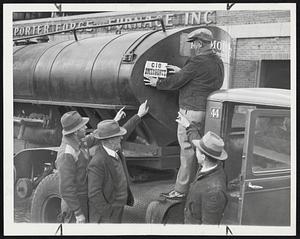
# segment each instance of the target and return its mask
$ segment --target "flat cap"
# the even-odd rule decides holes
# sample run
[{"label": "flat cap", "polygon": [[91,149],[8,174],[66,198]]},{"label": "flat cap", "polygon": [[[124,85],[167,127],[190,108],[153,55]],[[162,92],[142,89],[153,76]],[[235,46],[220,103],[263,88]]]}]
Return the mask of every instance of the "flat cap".
[{"label": "flat cap", "polygon": [[187,42],[192,42],[197,39],[199,39],[203,41],[207,41],[208,42],[213,40],[213,35],[211,31],[205,28],[201,28],[199,29],[198,29],[190,33],[189,33]]}]

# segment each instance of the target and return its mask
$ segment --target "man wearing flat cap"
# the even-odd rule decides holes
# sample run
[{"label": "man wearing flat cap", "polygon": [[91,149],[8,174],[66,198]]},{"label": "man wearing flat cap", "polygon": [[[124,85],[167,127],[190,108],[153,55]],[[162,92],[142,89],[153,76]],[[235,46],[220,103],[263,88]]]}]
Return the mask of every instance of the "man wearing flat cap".
[{"label": "man wearing flat cap", "polygon": [[224,142],[218,135],[210,131],[209,131],[201,138],[200,133],[202,130],[201,126],[188,121],[186,117],[179,112],[178,117],[176,121],[181,125],[187,129],[188,139],[193,145],[199,166],[195,179],[191,184],[190,187],[185,204],[184,215],[184,220],[185,224],[220,224],[227,203],[226,184],[227,186],[227,181],[222,162],[227,159],[227,154],[224,148]]},{"label": "man wearing flat cap", "polygon": [[124,156],[122,153],[121,143],[122,139],[128,137],[141,120],[141,119],[148,111],[147,100],[139,107],[138,113],[128,120],[126,124],[121,128],[115,120],[106,120],[99,122],[97,128],[94,132],[94,137],[100,140],[100,144],[96,150],[94,155],[88,166],[88,186],[89,208],[89,223],[121,223],[124,207],[126,205],[133,206],[134,200],[129,185],[129,177]]},{"label": "man wearing flat cap", "polygon": [[[90,119],[82,116],[76,111],[71,111],[64,114],[61,119],[61,123],[63,128],[62,135],[63,133],[62,141],[57,155],[56,166],[58,170],[59,182],[59,190],[62,198],[61,205],[61,214],[63,222],[68,223],[84,223],[88,221],[88,194],[87,175],[86,170],[90,157],[88,149],[96,144],[97,141],[92,134],[86,136],[86,125]],[[119,121],[122,117],[123,114],[121,110],[115,116],[114,120]]]},{"label": "man wearing flat cap", "polygon": [[[213,41],[213,34],[208,28],[199,28],[188,35],[188,42],[191,42],[191,47],[196,55],[188,59],[188,60],[182,69],[176,66],[170,65],[167,66],[169,73],[174,73],[163,79],[154,78],[144,79],[145,85],[155,87],[159,90],[179,90],[179,111],[191,121],[204,124],[205,117],[206,103],[208,95],[214,91],[220,89],[223,83],[224,75],[224,68],[222,60],[219,58],[211,48],[211,41]],[[194,150],[192,149],[191,144],[188,140],[185,128],[178,124],[177,134],[179,144],[181,148],[180,157],[180,167],[178,173],[174,190],[161,194],[164,196],[171,199],[180,199],[184,198],[188,190],[190,182],[193,180],[196,172],[195,167],[196,162]]]}]

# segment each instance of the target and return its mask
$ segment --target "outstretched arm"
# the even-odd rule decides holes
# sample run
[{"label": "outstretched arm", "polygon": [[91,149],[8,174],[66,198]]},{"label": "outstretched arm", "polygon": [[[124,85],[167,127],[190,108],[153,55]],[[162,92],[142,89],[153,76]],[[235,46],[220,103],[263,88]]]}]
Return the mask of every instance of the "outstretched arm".
[{"label": "outstretched arm", "polygon": [[123,136],[123,140],[126,140],[130,135],[137,125],[141,122],[141,118],[148,113],[149,107],[147,104],[147,100],[141,104],[137,113],[128,120],[123,126],[127,131],[126,135]]},{"label": "outstretched arm", "polygon": [[194,122],[190,122],[182,113],[178,112],[178,116],[177,117],[176,122],[186,128],[188,138],[189,142],[192,142],[192,140],[199,139],[203,136],[203,124]]}]

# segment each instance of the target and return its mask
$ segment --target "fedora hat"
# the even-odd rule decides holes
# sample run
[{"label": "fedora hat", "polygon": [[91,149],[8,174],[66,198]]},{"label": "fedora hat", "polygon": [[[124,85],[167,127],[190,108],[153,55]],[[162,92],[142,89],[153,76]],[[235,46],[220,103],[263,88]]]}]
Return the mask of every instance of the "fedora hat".
[{"label": "fedora hat", "polygon": [[196,40],[197,39],[199,39],[206,42],[209,42],[213,40],[213,35],[211,31],[205,28],[201,28],[196,30],[195,30],[188,34],[188,37],[187,42],[192,42]]},{"label": "fedora hat", "polygon": [[90,118],[85,117],[81,117],[81,115],[76,111],[72,111],[65,113],[61,118],[61,122],[63,129],[62,133],[63,135],[67,135],[73,133],[88,123],[89,119]]},{"label": "fedora hat", "polygon": [[104,120],[100,122],[99,122],[97,126],[97,129],[93,132],[95,138],[100,139],[105,139],[114,137],[119,136],[125,135],[127,132],[128,131],[124,128],[119,126],[118,122],[114,120]]},{"label": "fedora hat", "polygon": [[199,140],[193,140],[192,142],[201,152],[218,160],[223,160],[227,159],[228,156],[225,150],[224,149],[224,141],[216,134],[210,131],[209,131]]}]

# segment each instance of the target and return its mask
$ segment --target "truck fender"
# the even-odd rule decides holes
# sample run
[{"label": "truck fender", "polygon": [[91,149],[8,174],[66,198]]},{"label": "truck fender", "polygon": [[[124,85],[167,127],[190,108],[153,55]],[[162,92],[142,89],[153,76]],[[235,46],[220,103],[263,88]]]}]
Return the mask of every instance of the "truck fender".
[{"label": "truck fender", "polygon": [[42,174],[43,173],[45,164],[52,164],[55,169],[55,162],[58,148],[57,147],[53,147],[51,148],[33,148],[25,149],[20,151],[14,156],[15,178],[16,180],[20,178],[30,178],[33,176],[37,176]]},{"label": "truck fender", "polygon": [[178,224],[179,223],[183,224],[184,220],[183,218],[183,214],[185,202],[184,200],[170,200],[165,198],[161,198],[159,199],[151,202],[147,207],[145,219],[146,223],[160,223],[165,224],[170,223],[174,223]]}]

